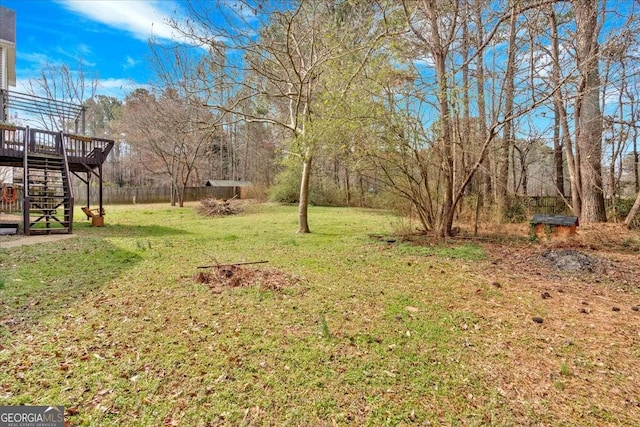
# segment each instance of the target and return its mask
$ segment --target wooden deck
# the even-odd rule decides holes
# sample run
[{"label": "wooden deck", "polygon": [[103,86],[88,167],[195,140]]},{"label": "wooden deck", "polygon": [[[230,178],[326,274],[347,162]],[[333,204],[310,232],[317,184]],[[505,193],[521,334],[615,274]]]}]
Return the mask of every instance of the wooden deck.
[{"label": "wooden deck", "polygon": [[54,132],[26,127],[11,126],[0,124],[0,166],[6,166],[23,167],[26,153],[61,156],[66,155],[69,170],[73,172],[84,172],[98,168],[106,159],[114,144],[113,140],[83,136],[60,132]]}]

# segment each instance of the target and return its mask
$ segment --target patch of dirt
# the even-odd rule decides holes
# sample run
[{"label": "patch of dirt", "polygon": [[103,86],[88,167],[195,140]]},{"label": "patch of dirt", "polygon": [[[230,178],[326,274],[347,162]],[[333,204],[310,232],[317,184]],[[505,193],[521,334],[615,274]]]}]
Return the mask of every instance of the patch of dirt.
[{"label": "patch of dirt", "polygon": [[50,235],[42,235],[26,236],[22,235],[4,236],[0,236],[0,249],[6,249],[23,246],[54,242],[76,237],[76,234],[54,234]]},{"label": "patch of dirt", "polygon": [[584,283],[608,283],[628,290],[632,288],[640,292],[640,234],[636,232],[629,232],[620,227],[607,227],[610,231],[606,234],[601,231],[586,228],[584,232],[573,238],[553,240],[549,242],[528,243],[525,238],[515,241],[497,241],[481,242],[493,265],[506,276],[517,277],[523,280],[547,280],[561,284],[573,281]]},{"label": "patch of dirt", "polygon": [[547,261],[554,268],[562,272],[583,272],[592,273],[596,271],[605,272],[610,268],[610,263],[606,260],[593,256],[588,255],[579,251],[572,249],[563,249],[557,250],[551,249],[547,249],[540,254],[541,258]]},{"label": "patch of dirt", "polygon": [[212,267],[206,272],[200,272],[193,276],[193,280],[197,283],[207,284],[213,292],[220,293],[229,288],[234,288],[248,286],[259,285],[265,289],[274,290],[279,290],[293,286],[301,280],[296,277],[277,270],[259,269],[253,269],[236,265],[221,265]]},{"label": "patch of dirt", "polygon": [[20,222],[22,221],[22,217],[21,215],[11,214],[0,212],[0,222]]}]

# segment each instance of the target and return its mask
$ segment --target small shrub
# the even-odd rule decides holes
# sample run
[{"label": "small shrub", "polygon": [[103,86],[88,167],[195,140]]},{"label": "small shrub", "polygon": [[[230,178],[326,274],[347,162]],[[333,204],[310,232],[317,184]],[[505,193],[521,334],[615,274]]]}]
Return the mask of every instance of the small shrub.
[{"label": "small shrub", "polygon": [[511,204],[505,215],[507,220],[512,223],[519,223],[523,222],[527,219],[528,215],[528,210],[526,204],[525,198],[514,198],[511,200]]},{"label": "small shrub", "polygon": [[289,203],[291,204],[299,202],[300,176],[299,166],[298,168],[288,168],[277,174],[274,185],[269,189],[269,200],[281,203]]},{"label": "small shrub", "polygon": [[334,182],[324,182],[319,185],[312,185],[310,189],[310,203],[314,205],[321,206],[342,207],[346,205],[344,190],[340,189]]},{"label": "small shrub", "polygon": [[[299,202],[301,171],[299,166],[290,166],[277,175],[274,184],[269,191],[269,200],[275,202],[291,204]],[[330,206],[337,207],[346,205],[346,199],[344,190],[339,188],[333,181],[312,176],[309,191],[309,200],[310,204],[318,206]]]},{"label": "small shrub", "polygon": [[610,199],[608,205],[607,217],[616,221],[623,221],[629,213],[635,201],[634,199],[616,199],[612,201]]}]

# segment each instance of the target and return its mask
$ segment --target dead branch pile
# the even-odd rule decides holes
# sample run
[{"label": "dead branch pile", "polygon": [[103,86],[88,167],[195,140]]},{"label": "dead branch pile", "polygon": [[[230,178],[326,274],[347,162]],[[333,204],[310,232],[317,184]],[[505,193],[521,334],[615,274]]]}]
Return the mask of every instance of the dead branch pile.
[{"label": "dead branch pile", "polygon": [[211,198],[202,200],[199,209],[200,213],[207,216],[212,216],[233,215],[242,212],[242,201],[235,198],[229,199],[217,199]]},{"label": "dead branch pile", "polygon": [[265,289],[274,290],[278,290],[295,285],[301,280],[296,277],[277,270],[266,270],[252,269],[232,264],[225,264],[227,265],[212,266],[208,272],[199,272],[193,276],[193,280],[197,283],[207,284],[214,293],[221,293],[224,289],[255,285],[259,285]]}]

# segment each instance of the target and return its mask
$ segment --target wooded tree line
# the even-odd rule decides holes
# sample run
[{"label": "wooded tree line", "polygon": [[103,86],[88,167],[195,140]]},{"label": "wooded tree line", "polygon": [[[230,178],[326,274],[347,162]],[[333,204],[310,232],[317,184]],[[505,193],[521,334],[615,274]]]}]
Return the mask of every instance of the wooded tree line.
[{"label": "wooded tree line", "polygon": [[[156,89],[136,89],[122,103],[98,96],[90,101],[93,131],[103,129],[118,142],[110,161],[110,180],[121,185],[163,184],[175,186],[178,202],[182,188],[211,179],[241,179],[271,187],[299,203],[299,232],[309,232],[307,206],[314,195],[332,195],[331,203],[364,204],[383,193],[407,200],[423,227],[442,236],[450,235],[455,217],[465,199],[474,199],[476,211],[490,211],[498,221],[508,220],[514,209],[514,196],[545,187],[564,199],[583,223],[606,221],[605,197],[636,196],[640,190],[638,157],[639,41],[638,2],[486,0],[329,1],[311,0],[285,2],[221,0],[214,2],[187,1],[188,19],[169,23],[191,43],[172,46],[153,44],[153,55],[158,78]],[[298,186],[292,195],[292,181]]]}]

